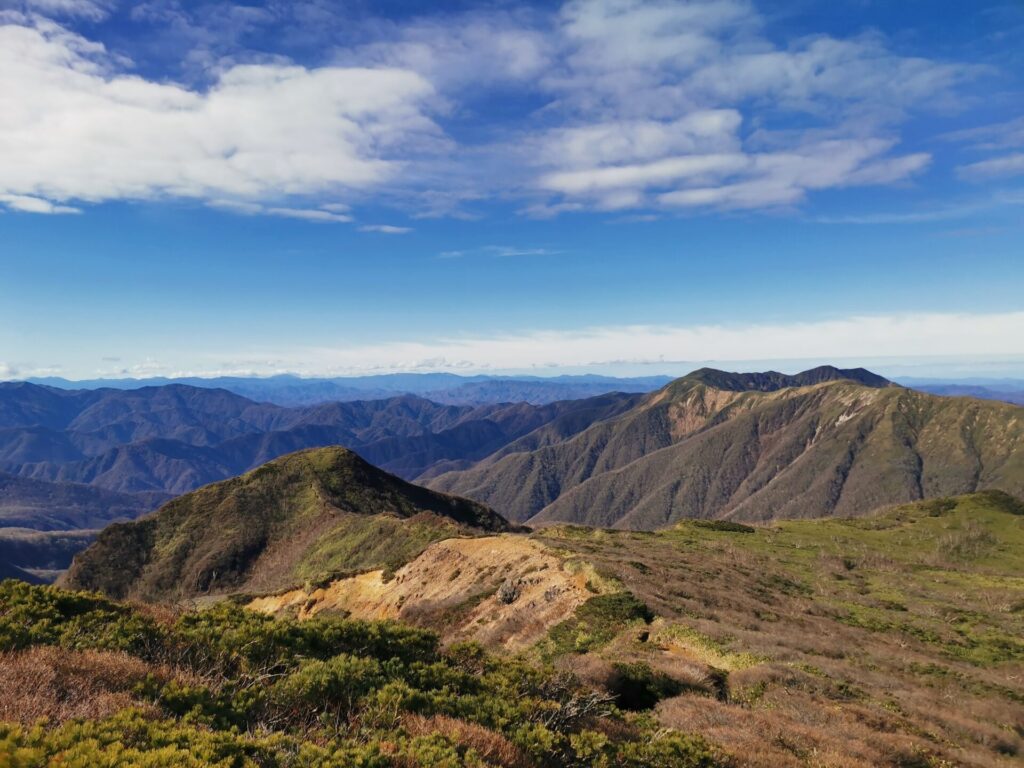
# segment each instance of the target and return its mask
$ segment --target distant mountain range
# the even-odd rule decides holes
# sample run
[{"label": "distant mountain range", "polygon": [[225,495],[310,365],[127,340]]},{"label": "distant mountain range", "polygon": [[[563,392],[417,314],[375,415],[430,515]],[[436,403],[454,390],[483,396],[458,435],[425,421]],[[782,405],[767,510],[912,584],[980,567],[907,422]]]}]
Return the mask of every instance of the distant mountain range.
[{"label": "distant mountain range", "polygon": [[632,407],[643,395],[614,394],[542,405],[520,403],[467,406],[444,405],[412,396],[291,408],[252,401],[227,391],[175,384],[137,389],[66,390],[27,383],[2,383],[0,391],[0,526],[52,530],[99,528],[115,520],[133,518],[176,495],[245,472],[286,453],[313,447],[341,445],[357,450],[370,462],[409,480],[425,472],[465,467],[544,425],[565,436]]},{"label": "distant mountain range", "polygon": [[143,512],[153,508],[167,496],[163,492],[128,494],[82,484],[49,482],[23,478],[0,472],[0,528],[22,528],[36,530],[80,529],[84,530],[99,529],[112,522],[133,519]]},{"label": "distant mountain range", "polygon": [[1020,495],[1024,490],[1024,411],[1014,405],[970,399],[940,397],[897,386],[869,372],[824,367],[793,376],[778,374],[732,374],[705,368],[643,398],[629,410],[563,439],[537,439],[519,451],[515,443],[471,467],[428,478],[430,487],[473,498],[494,507],[511,520],[533,524],[568,522],[597,526],[654,529],[688,518],[725,518],[752,520],[862,514],[884,505],[993,488]]},{"label": "distant mountain range", "polygon": [[967,397],[996,400],[1020,405],[1024,405],[1024,382],[1007,382],[1002,384],[992,385],[962,384],[951,383],[935,384],[923,384],[913,387],[921,391],[944,396]]},{"label": "distant mountain range", "polygon": [[70,565],[73,555],[89,543],[98,530],[113,522],[131,520],[154,508],[167,495],[162,493],[125,494],[81,484],[48,482],[22,478],[0,472],[0,579],[12,576],[34,581],[45,581]]},{"label": "distant mountain range", "polygon": [[614,394],[537,406],[525,403],[466,406],[444,405],[410,395],[383,400],[342,402],[295,408],[255,402],[226,391],[175,384],[134,390],[62,390],[25,383],[0,384],[0,470],[22,477],[47,481],[83,483],[118,492],[179,494],[247,470],[285,453],[309,447],[339,445],[355,448],[371,462],[406,478],[416,477],[436,462],[479,459],[548,422],[570,420],[582,427],[592,420],[612,415],[636,403],[642,395]]},{"label": "distant mountain range", "polygon": [[[29,383],[0,383],[0,552],[19,552],[15,566],[44,574],[66,567],[72,553],[108,523],[135,518],[177,495],[245,473],[283,455],[310,448],[343,445],[382,470],[441,491],[477,500],[513,521],[535,524],[564,521],[604,526],[656,528],[686,517],[724,517],[751,520],[861,513],[887,504],[989,488],[1024,493],[1024,424],[1019,407],[969,398],[940,397],[900,387],[866,370],[822,367],[791,376],[774,372],[738,374],[704,368],[650,393],[615,393],[552,403],[442,404],[414,395],[293,407],[254,401],[223,389],[176,384],[128,389],[66,389]],[[487,379],[458,386],[496,388],[505,384]]]},{"label": "distant mountain range", "polygon": [[[68,390],[112,389],[137,389],[178,384],[199,388],[223,389],[255,401],[292,407],[330,402],[384,399],[405,395],[419,396],[440,404],[481,405],[505,402],[523,402],[545,404],[562,400],[579,399],[612,392],[644,393],[656,390],[673,380],[671,376],[617,377],[594,375],[568,375],[549,377],[525,376],[464,376],[447,373],[388,374],[357,377],[309,378],[288,374],[265,377],[205,377],[100,379],[75,381],[57,377],[29,378],[28,383]],[[972,397],[1024,404],[1024,380],[983,378],[949,379],[907,377],[896,379],[896,383],[933,394]]]},{"label": "distant mountain range", "polygon": [[307,378],[287,374],[267,377],[203,377],[126,379],[103,379],[76,381],[55,377],[29,379],[28,383],[70,390],[107,389],[137,389],[178,384],[199,388],[222,389],[259,402],[267,402],[285,406],[300,406],[329,402],[386,399],[404,395],[415,395],[441,404],[478,405],[506,402],[526,402],[534,404],[546,404],[562,400],[581,399],[611,392],[643,393],[655,390],[672,380],[669,376],[620,378],[594,375],[567,375],[551,377],[519,376],[506,377],[488,376],[463,376],[446,373],[390,374],[359,377]]}]

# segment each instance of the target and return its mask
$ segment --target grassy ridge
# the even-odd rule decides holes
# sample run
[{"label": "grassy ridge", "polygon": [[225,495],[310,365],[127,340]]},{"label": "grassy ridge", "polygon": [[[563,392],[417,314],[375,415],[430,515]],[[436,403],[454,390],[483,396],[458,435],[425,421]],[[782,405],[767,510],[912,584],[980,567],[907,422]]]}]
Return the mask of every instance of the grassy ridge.
[{"label": "grassy ridge", "polygon": [[650,674],[633,671],[631,689],[661,700],[656,711],[662,724],[694,728],[750,766],[1011,766],[1024,752],[1024,503],[998,491],[900,505],[867,517],[779,522],[768,526],[725,526],[690,520],[656,533],[598,530],[572,526],[543,529],[534,536],[573,557],[585,558],[652,612],[647,619],[612,617],[595,625],[593,612],[583,612],[554,630],[536,652],[610,690],[622,690],[621,664],[646,665]]}]

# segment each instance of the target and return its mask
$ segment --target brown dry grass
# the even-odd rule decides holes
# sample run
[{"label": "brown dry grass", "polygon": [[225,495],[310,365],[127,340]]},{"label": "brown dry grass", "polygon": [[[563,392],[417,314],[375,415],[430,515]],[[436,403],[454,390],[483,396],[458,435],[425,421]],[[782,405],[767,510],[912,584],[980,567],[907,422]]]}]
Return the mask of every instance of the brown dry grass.
[{"label": "brown dry grass", "polygon": [[496,764],[506,768],[528,768],[533,764],[526,754],[501,734],[479,725],[450,717],[437,715],[431,717],[409,714],[402,717],[402,723],[406,731],[413,737],[426,735],[439,734],[462,746],[475,750],[479,756],[491,764]]},{"label": "brown dry grass", "polygon": [[741,765],[751,768],[785,768],[808,765],[831,766],[835,768],[871,768],[888,765],[916,765],[914,757],[922,754],[915,740],[902,733],[879,732],[867,724],[858,723],[849,708],[822,707],[809,696],[796,694],[770,708],[748,708],[705,699],[701,700],[683,696],[662,702],[658,708],[659,719],[667,725],[685,730],[698,732],[712,741],[726,745]]},{"label": "brown dry grass", "polygon": [[52,647],[38,647],[25,651],[0,654],[0,721],[21,723],[27,725],[42,720],[57,724],[74,719],[97,719],[109,716],[126,707],[139,707],[156,713],[155,708],[136,699],[130,691],[151,672],[161,677],[168,675],[127,654],[93,651],[70,651]]},{"label": "brown dry grass", "polygon": [[[986,631],[1013,636],[1021,621],[1020,594],[995,576],[972,576],[966,565],[963,571],[914,569],[871,551],[851,552],[855,562],[814,549],[773,549],[764,544],[767,535],[684,533],[677,535],[631,533],[565,536],[543,532],[536,536],[588,560],[599,572],[616,575],[626,588],[646,603],[670,627],[680,627],[710,640],[707,648],[671,642],[655,623],[647,639],[623,634],[597,653],[600,658],[570,657],[559,661],[589,682],[600,686],[610,660],[642,660],[692,689],[659,705],[655,713],[664,725],[700,735],[720,745],[744,767],[833,766],[837,768],[987,766],[1016,766],[1024,753],[1024,666],[1019,656],[992,661],[978,654],[976,662],[951,652],[955,642],[985,643]],[[726,672],[725,700],[719,700],[703,675]],[[876,628],[850,622],[849,615],[888,622]],[[922,628],[934,633],[932,639],[899,628]]]}]

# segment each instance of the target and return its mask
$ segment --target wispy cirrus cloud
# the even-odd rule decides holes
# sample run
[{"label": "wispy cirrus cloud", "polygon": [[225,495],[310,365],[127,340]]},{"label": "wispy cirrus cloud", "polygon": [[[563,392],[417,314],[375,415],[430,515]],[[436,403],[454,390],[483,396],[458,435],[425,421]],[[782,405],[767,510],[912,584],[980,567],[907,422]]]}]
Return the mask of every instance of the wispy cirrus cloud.
[{"label": "wispy cirrus cloud", "polygon": [[559,254],[563,251],[540,247],[520,247],[500,245],[487,245],[464,250],[447,250],[438,254],[438,258],[445,259],[454,259],[472,257],[506,258],[528,256],[547,256]]},{"label": "wispy cirrus cloud", "polygon": [[37,13],[47,16],[77,18],[93,21],[98,21],[107,17],[117,5],[117,0],[0,0],[0,10],[10,10],[28,13]]},{"label": "wispy cirrus cloud", "polygon": [[[564,5],[560,18],[565,58],[543,84],[559,97],[568,127],[555,128],[539,138],[540,156],[549,168],[539,176],[538,187],[559,197],[535,208],[540,212],[569,204],[606,210],[646,208],[719,209],[758,209],[796,204],[814,190],[893,184],[926,170],[932,159],[926,152],[899,153],[896,127],[912,110],[955,107],[954,88],[977,74],[977,68],[896,55],[877,34],[841,39],[820,35],[783,47],[772,44],[763,33],[764,22],[752,3],[739,0],[682,3],[599,0]],[[801,131],[783,129],[793,117],[809,126]]]},{"label": "wispy cirrus cloud", "polygon": [[347,213],[349,206],[342,204],[324,204],[317,208],[302,208],[275,206],[269,206],[258,203],[227,199],[215,199],[207,202],[208,206],[245,215],[264,215],[304,220],[314,222],[347,223],[353,221],[353,217]]},{"label": "wispy cirrus cloud", "polygon": [[972,181],[984,181],[1001,178],[1005,178],[1024,175],[1024,152],[1018,152],[991,158],[964,165],[958,167],[957,172],[962,178]]},{"label": "wispy cirrus cloud", "polygon": [[986,153],[990,156],[985,159],[959,165],[956,170],[958,177],[973,182],[981,182],[1024,175],[1024,150],[1024,129],[1024,116],[1009,120],[948,133],[941,137],[951,142],[961,142],[977,153]]},{"label": "wispy cirrus cloud", "polygon": [[1024,116],[1009,120],[943,134],[942,138],[948,141],[965,143],[978,150],[995,150],[1015,148],[1024,146]]},{"label": "wispy cirrus cloud", "polygon": [[367,233],[375,233],[393,235],[398,235],[405,234],[412,232],[412,228],[408,227],[385,224],[369,224],[358,227],[359,231]]}]

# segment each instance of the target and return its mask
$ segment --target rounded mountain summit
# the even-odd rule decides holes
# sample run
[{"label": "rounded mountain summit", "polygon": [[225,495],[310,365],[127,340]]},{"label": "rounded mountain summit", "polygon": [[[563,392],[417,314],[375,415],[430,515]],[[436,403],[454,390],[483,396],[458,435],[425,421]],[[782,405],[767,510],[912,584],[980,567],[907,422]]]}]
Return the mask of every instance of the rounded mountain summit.
[{"label": "rounded mountain summit", "polygon": [[117,598],[169,601],[187,597],[238,592],[268,593],[361,570],[396,567],[416,556],[433,541],[453,536],[510,530],[506,520],[482,504],[413,485],[373,467],[349,449],[330,447],[302,451],[281,457],[243,475],[201,488],[170,501],[147,518],[107,527],[92,546],[77,556],[62,582],[67,588],[95,590]]}]

